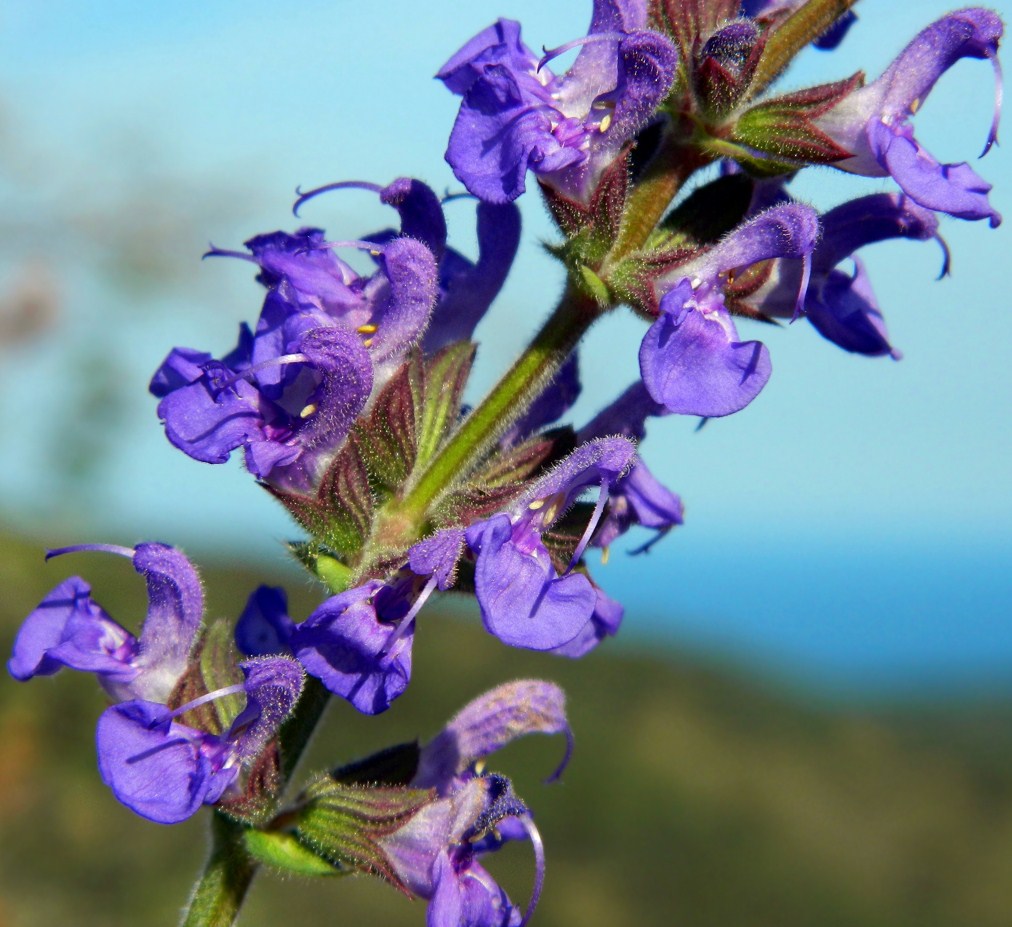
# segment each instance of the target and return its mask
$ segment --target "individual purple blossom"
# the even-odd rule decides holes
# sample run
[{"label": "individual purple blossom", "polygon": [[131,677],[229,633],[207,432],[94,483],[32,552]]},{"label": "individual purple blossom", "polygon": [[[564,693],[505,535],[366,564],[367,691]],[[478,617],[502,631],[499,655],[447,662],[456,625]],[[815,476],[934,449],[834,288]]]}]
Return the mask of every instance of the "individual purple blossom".
[{"label": "individual purple blossom", "polygon": [[[772,370],[767,348],[758,341],[741,342],[725,304],[723,288],[730,273],[774,257],[807,258],[815,247],[819,229],[816,213],[806,205],[790,204],[771,208],[738,227],[714,247],[658,279],[655,286],[660,295],[659,315],[643,339],[639,354],[641,374],[650,397],[673,413],[712,417],[725,416],[746,407],[765,385]],[[806,279],[803,275],[796,305],[798,312],[803,301]]]},{"label": "individual purple blossom", "polygon": [[[466,530],[467,543],[475,556],[475,590],[486,629],[507,644],[537,650],[553,650],[575,639],[592,619],[597,603],[596,589],[585,574],[573,570],[593,534],[606,503],[609,489],[629,467],[635,452],[634,444],[623,437],[612,437],[589,442],[577,448],[524,493],[510,510],[471,524]],[[596,509],[564,572],[560,576],[542,536],[586,489],[600,487]]]},{"label": "individual purple blossom", "polygon": [[[255,360],[255,341],[244,328],[239,345],[226,361],[218,362],[209,355],[176,348],[152,379],[151,391],[162,398],[157,409],[171,443],[195,459],[210,463],[225,463],[234,449],[243,448],[247,469],[258,478],[279,486],[302,489],[312,486],[366,404],[373,386],[373,364],[359,334],[343,328],[292,326],[295,330],[278,356],[261,362],[274,372],[284,366],[283,380],[271,383]],[[270,292],[265,303],[265,313],[289,311],[281,291]],[[289,317],[296,322],[308,322],[307,317]]]},{"label": "individual purple blossom", "polygon": [[368,241],[384,244],[402,235],[420,241],[431,251],[438,264],[438,294],[422,343],[423,351],[430,355],[449,343],[471,339],[475,328],[501,289],[517,252],[520,238],[520,214],[515,205],[478,202],[476,210],[478,256],[475,262],[447,245],[447,227],[442,204],[433,190],[419,180],[402,176],[384,187],[375,184],[352,181],[338,182],[301,194],[295,205],[296,214],[305,202],[324,192],[350,188],[366,189],[376,193],[382,202],[396,209],[401,221],[400,230],[386,229],[366,236]]},{"label": "individual purple blossom", "polygon": [[[96,738],[101,776],[119,801],[140,815],[156,823],[173,824],[189,818],[202,805],[219,803],[236,786],[242,768],[258,758],[298,700],[303,684],[303,669],[291,658],[279,656],[252,659],[238,664],[245,678],[241,684],[203,696],[173,710],[163,704],[145,700],[126,701],[108,708],[99,719]],[[240,693],[245,695],[246,705],[223,734],[208,733],[175,720],[187,712],[214,699]]]},{"label": "individual purple blossom", "polygon": [[379,714],[404,692],[410,680],[415,618],[433,591],[451,587],[464,544],[464,529],[446,529],[410,547],[406,565],[384,583],[374,579],[326,599],[305,621],[297,625],[288,615],[286,598],[282,590],[264,586],[255,592],[237,623],[235,635],[238,648],[247,655],[294,654],[310,674],[320,679],[328,690],[350,702],[360,713]]},{"label": "individual purple blossom", "polygon": [[1001,92],[997,52],[1004,26],[996,13],[982,8],[968,8],[944,16],[920,32],[876,81],[858,90],[816,120],[817,127],[854,156],[833,165],[848,172],[875,177],[891,176],[907,195],[924,207],[966,219],[986,219],[995,228],[1002,218],[988,201],[989,184],[977,175],[967,163],[941,164],[917,142],[910,121],[942,74],[961,58],[991,59],[995,69],[997,85],[994,117],[984,150],[985,154],[996,139]]},{"label": "individual purple blossom", "polygon": [[[853,253],[867,245],[895,238],[918,240],[939,239],[937,215],[903,194],[874,194],[841,204],[820,217],[824,233],[811,259],[811,274],[804,305],[805,316],[824,337],[846,350],[870,356],[900,356],[890,343],[885,324],[863,264]],[[749,300],[759,311],[774,317],[787,317],[793,312],[793,297],[797,291],[801,268],[798,261],[779,261],[769,281]],[[839,267],[848,258],[852,258],[855,270],[850,274]]]},{"label": "individual purple blossom", "polygon": [[143,543],[132,549],[106,545],[82,545],[51,551],[47,557],[84,550],[106,551],[128,557],[147,584],[148,610],[138,638],[117,623],[91,597],[90,587],[79,577],[71,577],[51,591],[25,621],[17,635],[7,670],[21,682],[40,675],[50,675],[65,667],[96,674],[104,690],[115,700],[138,699],[165,702],[183,673],[202,620],[203,595],[199,577],[189,560],[180,551],[160,543]]},{"label": "individual purple blossom", "polygon": [[292,652],[311,675],[320,679],[327,689],[348,701],[363,714],[383,713],[405,690],[410,680],[414,629],[411,618],[405,619],[411,608],[411,596],[416,586],[408,577],[397,577],[388,584],[373,580],[327,599],[303,622],[293,627],[289,642]]},{"label": "individual purple blossom", "polygon": [[[238,347],[221,361],[191,349],[174,349],[152,379],[150,391],[163,400],[158,407],[170,441],[190,456],[209,463],[223,463],[234,449],[243,448],[248,469],[257,477],[285,489],[312,489],[371,395],[401,363],[408,350],[422,338],[437,296],[437,272],[434,254],[424,242],[401,234],[385,243],[354,243],[376,253],[377,272],[361,277],[336,255],[321,230],[307,228],[292,234],[277,232],[248,240],[249,255],[213,250],[212,254],[240,257],[257,263],[268,293],[254,331],[241,327]],[[405,223],[425,224],[409,213]]]},{"label": "individual purple blossom", "polygon": [[[525,173],[531,169],[540,180],[572,199],[587,203],[603,172],[619,155],[623,148],[649,121],[674,80],[677,53],[667,38],[646,29],[646,0],[596,0],[588,37],[554,50],[540,60],[521,40],[519,22],[501,19],[481,32],[445,63],[437,75],[450,90],[463,98],[446,153],[448,163],[468,190],[487,202],[500,203],[514,200],[526,190]],[[577,45],[583,46],[571,69],[558,77],[543,65],[549,59]]]},{"label": "individual purple blossom", "polygon": [[[421,749],[418,769],[411,783],[412,787],[435,789],[439,797],[398,829],[378,841],[396,876],[412,893],[429,901],[427,923],[432,927],[514,927],[527,922],[534,911],[543,883],[544,859],[541,839],[525,806],[514,794],[508,780],[498,775],[478,775],[476,771],[486,757],[519,737],[534,733],[565,733],[567,752],[553,779],[560,774],[571,753],[572,735],[566,718],[564,693],[554,684],[533,680],[518,680],[481,695],[458,713],[438,736]],[[516,907],[476,858],[495,850],[511,839],[530,839],[536,855],[535,887],[525,913]]]}]

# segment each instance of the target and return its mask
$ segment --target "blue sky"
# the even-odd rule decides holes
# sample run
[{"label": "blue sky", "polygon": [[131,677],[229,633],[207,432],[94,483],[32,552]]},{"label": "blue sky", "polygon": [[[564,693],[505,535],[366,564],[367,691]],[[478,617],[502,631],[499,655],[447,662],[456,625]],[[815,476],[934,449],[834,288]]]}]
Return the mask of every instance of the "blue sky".
[{"label": "blue sky", "polygon": [[[3,356],[6,388],[0,406],[18,450],[0,478],[9,519],[40,528],[53,545],[93,537],[128,542],[152,536],[198,549],[228,549],[277,560],[289,526],[237,466],[201,466],[168,448],[144,391],[149,374],[175,343],[223,351],[241,319],[255,316],[258,296],[245,264],[198,260],[208,241],[232,247],[256,232],[295,224],[288,211],[295,186],[413,174],[440,189],[457,186],[441,157],[456,102],[430,75],[466,39],[500,14],[522,20],[527,44],[553,46],[584,33],[589,3],[456,3],[240,2],[148,4],[8,0],[0,12],[0,188],[9,207],[0,222],[0,287],[41,265],[62,303],[61,324],[51,337]],[[774,378],[748,410],[694,433],[694,421],[669,419],[655,423],[642,452],[653,470],[686,498],[688,523],[643,562],[617,558],[597,575],[608,590],[633,602],[631,625],[683,645],[753,654],[787,672],[839,682],[949,675],[1012,684],[1009,569],[1012,564],[1008,347],[1012,331],[1004,278],[1009,252],[1006,229],[946,219],[942,230],[953,252],[953,275],[936,282],[942,256],[934,244],[904,242],[867,249],[866,260],[902,362],[849,357],[802,323],[764,335],[773,355]],[[554,302],[561,274],[537,245],[552,234],[539,202],[524,197],[524,255],[479,335],[483,343],[475,399],[522,346],[523,336]],[[862,0],[859,23],[838,53],[805,52],[785,88],[839,78],[862,66],[874,78],[921,26],[950,8],[947,3]],[[916,119],[918,138],[943,161],[973,160],[984,142],[991,109],[991,69],[977,61],[960,63],[941,81]],[[640,322],[617,314],[592,333],[582,357],[586,389],[574,417],[583,420],[635,375]],[[389,221],[368,194],[348,191],[310,204],[303,217],[341,238],[352,238]],[[801,177],[794,192],[821,207],[891,186],[826,170]],[[59,482],[54,474],[77,441],[93,441],[107,454],[88,483]],[[98,436],[73,403],[89,365],[106,376],[88,409],[117,412],[113,424]],[[1009,154],[1000,146],[976,167],[997,186],[992,202],[1012,216]],[[451,207],[451,232],[468,248],[471,210],[464,202]]]}]

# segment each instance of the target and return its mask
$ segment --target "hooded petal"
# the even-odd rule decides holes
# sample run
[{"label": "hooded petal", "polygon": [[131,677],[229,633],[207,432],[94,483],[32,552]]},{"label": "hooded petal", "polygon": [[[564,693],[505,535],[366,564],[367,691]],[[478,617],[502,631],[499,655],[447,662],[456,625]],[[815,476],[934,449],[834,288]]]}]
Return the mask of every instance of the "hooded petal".
[{"label": "hooded petal", "polygon": [[476,763],[520,737],[535,733],[553,734],[564,733],[567,739],[567,753],[555,776],[560,773],[568,760],[572,745],[572,735],[565,712],[565,694],[557,685],[539,680],[517,680],[489,691],[472,701],[453,718],[439,735],[422,748],[416,773],[411,785],[424,788],[434,787],[442,794],[446,794],[460,776]]},{"label": "hooded petal", "polygon": [[290,714],[301,695],[304,679],[303,667],[293,659],[285,656],[270,656],[251,659],[238,664],[245,678],[246,705],[233,722],[224,738],[232,757],[241,762],[255,758],[276,734],[281,724]]},{"label": "hooded petal", "polygon": [[139,637],[139,653],[135,663],[141,675],[131,686],[133,697],[161,701],[166,700],[185,669],[203,616],[203,592],[199,576],[190,561],[177,549],[159,543],[143,543],[136,546],[133,562],[135,570],[145,579],[149,602],[147,614]]},{"label": "hooded petal", "polygon": [[478,201],[477,212],[478,261],[473,263],[452,250],[446,251],[440,264],[440,296],[423,340],[425,354],[433,354],[447,344],[471,338],[476,327],[501,289],[510,270],[519,246],[521,226],[519,209],[511,203],[499,205]]}]

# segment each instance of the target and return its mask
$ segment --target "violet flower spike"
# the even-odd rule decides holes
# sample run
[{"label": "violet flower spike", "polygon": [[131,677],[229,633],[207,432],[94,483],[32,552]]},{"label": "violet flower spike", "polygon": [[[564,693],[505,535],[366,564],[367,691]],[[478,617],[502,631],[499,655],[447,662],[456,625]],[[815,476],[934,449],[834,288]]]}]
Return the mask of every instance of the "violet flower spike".
[{"label": "violet flower spike", "polygon": [[589,36],[547,54],[546,59],[579,44],[583,48],[568,73],[556,77],[521,40],[519,23],[501,19],[469,42],[441,68],[436,76],[463,99],[446,154],[447,161],[468,190],[487,202],[502,203],[514,200],[526,189],[525,176],[528,169],[563,195],[587,203],[602,174],[652,116],[673,82],[678,53],[664,36],[645,30],[646,4],[613,0],[595,0]]},{"label": "violet flower spike", "polygon": [[996,13],[982,8],[966,8],[942,17],[918,34],[878,79],[858,90],[815,121],[818,127],[854,156],[833,165],[841,170],[872,177],[891,176],[907,195],[922,206],[963,219],[988,219],[992,228],[1001,223],[1001,216],[987,201],[991,186],[974,172],[967,163],[941,164],[916,141],[910,119],[921,106],[941,75],[963,57],[991,60],[997,78],[994,115],[984,149],[985,155],[996,139],[1001,103],[1001,84],[997,53],[1004,26]]},{"label": "violet flower spike", "polygon": [[643,381],[651,398],[672,413],[717,417],[732,414],[747,406],[766,384],[772,371],[767,347],[758,341],[740,342],[734,323],[724,304],[721,275],[776,257],[804,258],[805,264],[795,304],[795,315],[800,314],[806,290],[809,264],[808,259],[818,239],[819,228],[816,213],[807,206],[791,204],[772,208],[738,227],[712,249],[658,280],[655,286],[662,295],[659,316],[645,335],[638,354]]},{"label": "violet flower spike", "polygon": [[22,682],[39,675],[50,675],[65,667],[95,673],[104,690],[117,702],[131,698],[165,702],[185,668],[203,616],[203,595],[199,577],[189,560],[175,548],[156,543],[142,543],[133,549],[102,545],[79,545],[50,552],[47,557],[87,550],[111,552],[130,558],[136,571],[146,580],[149,608],[138,638],[114,621],[91,597],[90,587],[79,577],[71,577],[52,590],[24,622],[16,638],[8,669],[13,677]]}]

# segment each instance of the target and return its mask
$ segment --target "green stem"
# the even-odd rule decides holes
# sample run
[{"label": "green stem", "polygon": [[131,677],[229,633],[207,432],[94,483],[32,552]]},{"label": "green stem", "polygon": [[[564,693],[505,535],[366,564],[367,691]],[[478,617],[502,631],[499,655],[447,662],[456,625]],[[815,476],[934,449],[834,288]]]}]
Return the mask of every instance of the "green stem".
[{"label": "green stem", "polygon": [[624,258],[644,245],[688,177],[707,162],[708,158],[697,149],[680,143],[673,132],[668,132],[643,176],[633,189],[628,201],[620,234],[604,261],[604,268],[613,267]]},{"label": "green stem", "polygon": [[247,854],[243,841],[243,826],[217,811],[212,816],[212,847],[210,856],[200,879],[195,887],[182,922],[183,927],[229,927],[234,923],[258,865]]},{"label": "green stem", "polygon": [[[183,927],[228,927],[235,923],[242,903],[259,866],[245,850],[243,825],[216,811],[212,817],[211,853],[200,879],[195,888],[183,920]],[[320,720],[329,700],[329,693],[318,679],[309,677],[295,712],[281,729],[282,784],[288,781]]]},{"label": "green stem", "polygon": [[421,522],[435,498],[448,486],[454,485],[475,466],[499,436],[525,412],[531,402],[554,376],[585,333],[604,310],[588,298],[570,289],[537,334],[531,344],[477,408],[471,412],[435,457],[391,515],[416,526]]}]

